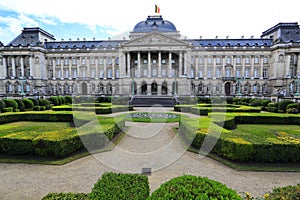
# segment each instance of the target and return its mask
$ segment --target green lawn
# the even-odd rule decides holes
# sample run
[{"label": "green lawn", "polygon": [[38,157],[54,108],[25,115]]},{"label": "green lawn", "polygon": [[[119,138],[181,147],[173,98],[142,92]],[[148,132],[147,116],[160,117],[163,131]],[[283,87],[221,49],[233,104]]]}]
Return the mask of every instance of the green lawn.
[{"label": "green lawn", "polygon": [[225,137],[236,138],[242,138],[247,141],[253,143],[287,143],[292,141],[300,144],[300,126],[298,125],[279,125],[271,124],[273,125],[267,124],[238,124],[236,129],[232,130],[232,133],[228,134],[224,134]]},{"label": "green lawn", "polygon": [[43,139],[48,138],[46,139],[54,140],[64,138],[71,137],[77,134],[77,132],[76,128],[72,127],[71,127],[69,122],[35,122],[21,121],[19,122],[14,122],[5,124],[0,126],[0,137],[3,138],[7,138],[30,139]]}]

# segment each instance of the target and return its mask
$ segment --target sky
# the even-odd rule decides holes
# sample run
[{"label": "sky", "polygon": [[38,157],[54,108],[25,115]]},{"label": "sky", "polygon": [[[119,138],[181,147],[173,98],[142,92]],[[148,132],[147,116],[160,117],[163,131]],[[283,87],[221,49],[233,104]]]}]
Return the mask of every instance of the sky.
[{"label": "sky", "polygon": [[283,1],[273,0],[190,0],[183,1],[165,0],[129,0],[125,1],[109,0],[107,1],[99,0],[12,0],[0,0],[0,41],[7,44],[15,38],[21,32],[24,27],[39,27],[54,35],[57,41],[63,40],[77,40],[77,38],[89,40],[95,39],[99,40],[128,38],[129,34],[137,23],[146,19],[148,15],[154,15],[155,5],[160,6],[160,13],[164,19],[173,22],[178,30],[184,36],[188,38],[195,39],[202,37],[203,39],[220,38],[241,38],[241,35],[248,39],[252,36],[259,38],[262,32],[281,22],[297,22],[300,24],[300,0],[287,0]]}]

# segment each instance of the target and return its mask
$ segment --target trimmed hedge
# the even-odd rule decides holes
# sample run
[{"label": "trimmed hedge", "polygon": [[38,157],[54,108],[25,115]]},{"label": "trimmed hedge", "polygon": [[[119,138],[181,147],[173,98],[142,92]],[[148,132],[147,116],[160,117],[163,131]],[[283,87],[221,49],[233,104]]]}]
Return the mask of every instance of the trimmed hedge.
[{"label": "trimmed hedge", "polygon": [[166,182],[160,186],[157,190],[153,192],[148,200],[156,200],[160,199],[165,200],[184,199],[215,200],[213,199],[234,200],[242,200],[242,198],[233,190],[229,188],[225,185],[219,182],[206,178],[189,175],[185,175],[183,176],[174,178]]},{"label": "trimmed hedge", "polygon": [[[99,127],[81,126],[87,122],[83,119],[78,119],[74,118],[76,126],[79,126],[78,130],[82,130],[77,134],[68,136],[60,139],[42,138],[35,139],[35,137],[30,138],[30,133],[28,136],[19,138],[16,134],[11,137],[0,137],[0,152],[16,155],[30,154],[32,155],[56,157],[63,157],[82,149],[87,148],[91,150],[102,148],[107,141],[113,139],[121,130],[125,126],[125,122],[124,118],[99,118],[99,122],[101,125],[100,129],[101,133],[99,133]],[[73,122],[73,116],[70,114],[63,114],[55,113],[57,114],[41,113],[20,113],[14,114],[0,115],[0,124],[19,121],[33,121],[56,122]]]},{"label": "trimmed hedge", "polygon": [[[271,139],[265,141],[262,137],[262,142],[256,143],[252,143],[240,137],[231,134],[231,132],[211,123],[209,118],[191,119],[188,121],[180,120],[180,132],[187,142],[197,149],[201,148],[205,137],[212,139],[212,141],[217,141],[215,146],[213,148],[212,152],[216,153],[221,156],[231,160],[247,162],[251,161],[258,162],[300,162],[300,143],[288,138],[281,140],[277,139],[274,143]],[[213,118],[215,123],[222,125],[223,122],[226,127],[234,127],[233,123],[250,124],[291,124],[300,125],[300,117],[289,115],[282,115],[258,114],[253,116],[245,114],[230,114],[225,116],[221,113],[219,114],[215,113]],[[215,138],[213,133],[221,133],[221,137]],[[218,121],[218,115],[220,116]]]},{"label": "trimmed hedge", "polygon": [[25,99],[22,99],[23,104],[24,102],[25,109],[32,109],[33,107],[34,106],[35,106],[34,102],[31,100],[27,98],[23,98]]},{"label": "trimmed hedge", "polygon": [[279,102],[278,106],[278,110],[283,110],[281,111],[286,112],[287,107],[289,104],[293,104],[295,102],[288,100],[284,100],[280,102]]},{"label": "trimmed hedge", "polygon": [[265,195],[266,198],[267,196],[266,200],[280,200],[284,199],[289,200],[299,200],[300,198],[300,184],[298,184],[294,186],[287,186],[278,188],[274,188],[272,192],[269,194]]},{"label": "trimmed hedge", "polygon": [[150,190],[149,187],[148,177],[143,175],[135,174],[120,174],[110,172],[103,174],[94,186],[91,193],[88,195],[89,199],[102,200],[102,199],[113,200],[146,200],[149,195]]},{"label": "trimmed hedge", "polygon": [[14,111],[13,107],[6,107],[2,109],[2,112],[5,112],[3,113],[8,112],[13,112]]},{"label": "trimmed hedge", "polygon": [[32,101],[34,105],[31,107],[35,106],[39,106],[39,100],[35,98],[30,98],[28,99]]},{"label": "trimmed hedge", "polygon": [[84,193],[49,193],[49,194],[43,197],[42,200],[86,200],[88,199],[88,195]]},{"label": "trimmed hedge", "polygon": [[18,106],[18,109],[21,111],[25,111],[25,106],[23,102],[21,101],[23,100],[17,99],[13,100],[16,102],[17,102]]},{"label": "trimmed hedge", "polygon": [[0,113],[6,105],[4,101],[2,100],[0,100]]},{"label": "trimmed hedge", "polygon": [[18,106],[17,102],[13,99],[6,99],[2,100],[5,102],[6,107],[13,107],[14,110],[19,108],[18,107]]},{"label": "trimmed hedge", "polygon": [[56,106],[60,105],[60,102],[57,96],[51,96],[49,100],[50,100],[52,104]]}]

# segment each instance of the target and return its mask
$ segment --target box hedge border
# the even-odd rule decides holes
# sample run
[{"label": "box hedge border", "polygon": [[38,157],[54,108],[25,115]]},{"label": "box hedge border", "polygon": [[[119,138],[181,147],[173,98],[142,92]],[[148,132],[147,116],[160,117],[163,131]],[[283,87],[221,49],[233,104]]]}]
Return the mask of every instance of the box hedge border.
[{"label": "box hedge border", "polygon": [[[213,148],[212,152],[230,160],[244,162],[300,162],[300,144],[282,144],[276,143],[260,144],[256,144],[245,141],[242,139],[231,140],[227,138],[213,138],[213,140],[217,140],[216,144]],[[300,117],[287,115],[281,116],[275,116],[259,114],[252,116],[248,114],[243,116],[242,114],[235,116],[232,115],[226,116],[225,122],[225,126],[232,127],[232,123],[249,124],[293,124],[300,125]],[[184,139],[194,147],[200,149],[205,138],[206,137],[214,137],[210,135],[207,135],[206,131],[202,131],[206,129],[200,129],[195,133],[195,128],[190,121],[189,123],[182,121],[181,120],[179,124],[180,128],[180,132]],[[213,131],[217,128],[213,126],[209,128]],[[220,125],[221,121],[215,123]],[[194,126],[196,126],[197,121]]]},{"label": "box hedge border", "polygon": [[[63,139],[59,140],[48,140],[42,139],[38,140],[10,138],[0,137],[0,153],[3,153],[13,155],[22,155],[27,154],[36,156],[57,157],[64,157],[71,154],[83,149],[87,146],[89,147],[89,150],[94,149],[102,148],[105,144],[107,142],[107,138],[111,139],[115,137],[121,130],[125,125],[125,119],[118,119],[120,120],[114,123],[100,135],[98,132],[90,132],[87,134],[81,135],[77,135]],[[57,113],[53,114],[39,113],[33,113],[21,114],[17,113],[15,114],[0,115],[0,124],[11,123],[9,122],[26,121],[63,122],[73,122],[73,120],[76,120],[76,125],[81,126],[87,122],[81,119],[77,119],[73,118],[72,114],[67,114]],[[84,144],[81,142],[84,141]]]}]

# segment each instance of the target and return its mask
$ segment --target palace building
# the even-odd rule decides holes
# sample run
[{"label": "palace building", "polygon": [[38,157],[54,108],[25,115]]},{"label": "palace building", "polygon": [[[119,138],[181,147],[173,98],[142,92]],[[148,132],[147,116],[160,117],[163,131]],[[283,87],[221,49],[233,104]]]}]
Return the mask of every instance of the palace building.
[{"label": "palace building", "polygon": [[183,96],[239,96],[247,96],[268,97],[281,95],[286,96],[297,96],[300,92],[300,29],[298,23],[280,23],[262,33],[261,38],[221,39],[184,39],[173,23],[164,19],[159,15],[147,17],[149,18],[136,24],[130,33],[128,40],[79,40],[57,41],[53,35],[40,28],[24,28],[21,33],[7,45],[0,43],[0,95],[4,97],[11,96],[36,95],[120,95],[170,96],[174,95]]}]

